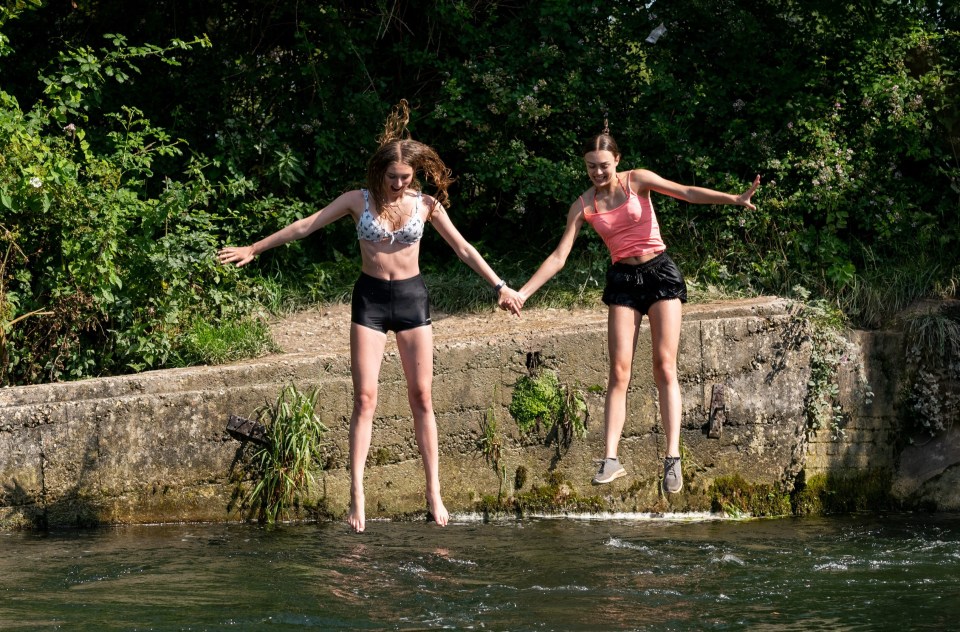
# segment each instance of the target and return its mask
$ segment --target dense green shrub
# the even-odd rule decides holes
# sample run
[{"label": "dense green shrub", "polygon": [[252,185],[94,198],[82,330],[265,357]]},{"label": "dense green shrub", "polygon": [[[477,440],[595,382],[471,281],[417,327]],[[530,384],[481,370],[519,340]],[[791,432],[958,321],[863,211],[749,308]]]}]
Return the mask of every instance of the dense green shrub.
[{"label": "dense green shrub", "polygon": [[[110,0],[70,3],[7,2],[0,11],[0,55],[4,55],[0,134],[0,315],[3,319],[4,381],[25,382],[165,366],[185,325],[198,317],[244,319],[258,297],[270,306],[343,297],[356,270],[356,241],[346,220],[303,242],[272,251],[244,271],[221,269],[210,258],[217,244],[249,242],[323,205],[342,191],[359,185],[386,111],[403,96],[415,107],[412,133],[435,146],[458,176],[451,212],[462,233],[494,262],[511,262],[520,282],[557,242],[568,206],[586,187],[578,144],[608,120],[624,152],[622,167],[647,167],[674,181],[740,191],[758,171],[763,178],[755,213],[736,207],[698,207],[658,196],[655,201],[666,240],[691,281],[749,291],[788,294],[799,285],[841,306],[857,325],[880,326],[892,312],[919,297],[956,295],[960,271],[960,35],[960,8],[940,0],[852,3],[749,0],[462,2],[254,2],[132,3]],[[595,234],[586,229],[564,278],[574,291],[601,277],[606,255]],[[424,270],[446,270],[453,255],[433,234],[424,243]],[[646,38],[660,23],[667,29],[654,43]]]},{"label": "dense green shrub", "polygon": [[[0,274],[0,312],[3,316],[4,343],[0,379],[4,383],[51,381],[164,366],[170,362],[194,318],[236,316],[249,313],[255,293],[236,271],[220,267],[212,255],[219,240],[210,203],[225,192],[205,179],[201,165],[191,160],[180,178],[157,183],[153,169],[156,160],[181,155],[183,143],[153,124],[136,108],[127,106],[106,114],[95,109],[106,80],[124,81],[137,71],[134,60],[155,56],[177,63],[170,53],[206,43],[176,41],[168,48],[129,46],[117,35],[106,50],[79,49],[61,53],[58,73],[40,77],[46,87],[44,97],[25,111],[11,94],[0,92],[0,238],[4,253]],[[242,181],[231,184],[243,190]]]}]

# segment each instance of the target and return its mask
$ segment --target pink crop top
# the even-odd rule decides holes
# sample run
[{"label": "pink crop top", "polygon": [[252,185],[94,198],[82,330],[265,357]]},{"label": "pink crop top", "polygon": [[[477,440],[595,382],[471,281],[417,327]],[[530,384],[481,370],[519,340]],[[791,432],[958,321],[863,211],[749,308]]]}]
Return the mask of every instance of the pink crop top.
[{"label": "pink crop top", "polygon": [[[666,247],[662,239],[653,206],[648,191],[642,198],[635,193],[629,185],[629,173],[628,182],[624,190],[627,195],[626,201],[616,208],[605,212],[593,212],[589,212],[580,198],[585,220],[596,230],[610,251],[613,264],[627,257],[636,257],[664,251]],[[618,184],[623,185],[618,176]]]}]

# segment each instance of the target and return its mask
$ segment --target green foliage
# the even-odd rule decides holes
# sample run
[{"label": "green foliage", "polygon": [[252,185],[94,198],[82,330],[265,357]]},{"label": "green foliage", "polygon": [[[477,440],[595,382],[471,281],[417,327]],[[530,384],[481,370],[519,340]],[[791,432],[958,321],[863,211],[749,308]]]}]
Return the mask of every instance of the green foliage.
[{"label": "green foliage", "polygon": [[502,456],[502,441],[498,433],[496,416],[491,408],[486,414],[481,424],[481,430],[482,434],[478,442],[478,446],[486,461],[499,473]]},{"label": "green foliage", "polygon": [[499,484],[497,500],[501,499],[506,476],[506,466],[502,463],[503,457],[503,449],[502,440],[498,432],[496,418],[493,409],[489,409],[480,425],[482,434],[478,441],[478,447],[485,460],[493,469],[497,475]]},{"label": "green foliage", "polygon": [[847,513],[858,511],[877,511],[897,509],[897,504],[891,494],[891,473],[886,470],[873,470],[852,475],[826,474],[818,474],[800,482],[791,497],[792,510],[794,514],[799,516]]},{"label": "green foliage", "polygon": [[574,437],[585,438],[586,428],[587,406],[582,394],[576,390],[560,384],[559,379],[553,370],[537,368],[527,376],[521,376],[515,385],[509,410],[522,434],[527,435],[533,433],[542,428],[547,432],[547,444],[552,442],[556,445],[558,459],[568,449]]},{"label": "green foliage", "polygon": [[178,350],[174,364],[189,366],[201,364],[221,364],[247,358],[257,357],[279,350],[270,336],[267,324],[263,319],[250,318],[236,321],[224,321],[213,323],[203,320],[195,320],[177,342]]},{"label": "green foliage", "polygon": [[904,426],[908,433],[919,431],[934,437],[948,430],[960,420],[960,337],[960,310],[939,306],[933,309],[921,309],[907,316],[905,325],[906,361],[904,375],[904,389],[901,395]]},{"label": "green foliage", "polygon": [[305,395],[292,385],[288,385],[280,393],[275,403],[261,408],[257,415],[266,428],[267,446],[258,448],[252,458],[254,471],[252,485],[247,495],[245,505],[255,512],[260,520],[270,523],[284,519],[291,511],[302,507],[309,501],[317,473],[320,469],[322,440],[327,430],[316,411],[319,388]]},{"label": "green foliage", "polygon": [[521,433],[526,434],[532,433],[542,425],[549,429],[557,420],[561,414],[564,398],[556,372],[545,370],[532,375],[520,377],[515,384],[509,411],[516,422]]},{"label": "green foliage", "polygon": [[[0,7],[0,54],[4,61],[0,108],[0,253],[5,255],[0,303],[5,341],[3,383],[30,383],[168,366],[187,327],[198,317],[232,320],[255,313],[258,299],[271,309],[346,296],[358,260],[350,221],[338,221],[313,238],[268,253],[242,272],[220,269],[210,256],[219,245],[248,243],[324,205],[360,183],[386,113],[402,96],[412,101],[412,136],[434,145],[454,171],[452,216],[461,232],[495,263],[517,262],[502,275],[519,284],[556,244],[568,208],[587,186],[578,144],[608,120],[624,153],[621,168],[647,167],[671,180],[730,191],[743,190],[758,171],[763,177],[756,210],[689,205],[658,194],[655,203],[663,234],[675,257],[698,287],[733,293],[789,293],[798,284],[844,309],[857,325],[883,326],[897,307],[923,295],[954,296],[960,280],[960,12],[938,0],[868,3],[681,0],[655,3],[540,0],[522,3],[409,2],[399,3],[199,3],[173,17],[164,3],[82,2],[67,13],[58,4],[19,0]],[[595,304],[607,257],[597,235],[585,228],[566,269],[535,297],[539,305]],[[435,235],[423,241],[424,263],[441,310],[490,304],[484,283],[443,281],[454,255]],[[660,22],[668,29],[654,44],[644,40]],[[61,42],[54,51],[35,42]]]},{"label": "green foliage", "polygon": [[536,512],[555,512],[559,511],[582,512],[600,512],[606,507],[602,498],[598,496],[582,496],[576,493],[557,470],[548,473],[546,482],[539,485],[532,485],[528,492],[517,493],[512,500],[512,505],[515,511],[521,516]]},{"label": "green foliage", "polygon": [[154,47],[124,48],[122,38],[113,38],[117,49],[98,56],[91,51],[64,53],[61,60],[71,74],[44,75],[45,98],[25,113],[8,93],[0,92],[0,224],[5,257],[0,272],[0,303],[5,345],[0,364],[0,383],[25,383],[60,380],[168,366],[195,352],[178,346],[195,339],[185,333],[200,318],[238,318],[251,310],[256,293],[236,272],[222,268],[213,256],[218,242],[209,203],[222,192],[204,178],[201,164],[191,161],[182,180],[166,177],[162,188],[154,190],[156,162],[181,155],[183,143],[147,120],[139,109],[128,106],[103,114],[97,124],[87,123],[98,102],[99,88],[106,80],[125,78],[132,58],[167,55],[171,50],[189,50],[191,44],[176,42],[167,49]]},{"label": "green foliage", "polygon": [[[477,510],[487,515],[495,515],[507,513],[513,513],[521,517],[534,513],[574,512],[579,513],[604,511],[605,501],[600,496],[582,496],[574,491],[570,484],[556,471],[547,472],[545,481],[541,484],[533,484],[529,491],[516,493],[513,497],[493,496],[484,496],[477,505]],[[522,472],[523,480],[515,486],[519,490],[527,476],[525,468]],[[518,467],[517,480],[521,480],[521,471]]]},{"label": "green foliage", "polygon": [[791,311],[790,335],[795,339],[787,343],[796,346],[805,341],[810,343],[810,362],[811,374],[807,386],[804,403],[808,429],[814,432],[824,427],[830,428],[834,440],[842,438],[847,417],[840,400],[839,370],[844,363],[856,363],[855,369],[860,377],[859,389],[867,405],[872,401],[873,393],[862,372],[862,364],[855,355],[855,348],[841,333],[846,324],[845,315],[834,306],[821,299],[811,301],[807,289],[797,286],[794,292],[802,302],[794,305]]}]

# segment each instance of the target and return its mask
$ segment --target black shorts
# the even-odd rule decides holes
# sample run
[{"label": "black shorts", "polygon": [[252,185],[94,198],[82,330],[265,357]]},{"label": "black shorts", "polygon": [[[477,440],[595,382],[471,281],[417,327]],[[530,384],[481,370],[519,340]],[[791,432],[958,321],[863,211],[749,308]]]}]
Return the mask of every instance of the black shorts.
[{"label": "black shorts", "polygon": [[607,283],[602,298],[603,302],[608,305],[620,305],[638,310],[641,314],[646,315],[653,304],[659,300],[678,299],[683,303],[687,302],[687,289],[682,273],[665,251],[650,260],[638,265],[619,263],[612,264],[608,269],[606,276]]},{"label": "black shorts", "polygon": [[385,333],[390,330],[398,332],[431,324],[428,292],[421,275],[397,281],[380,279],[361,273],[353,288],[351,319],[353,323]]}]

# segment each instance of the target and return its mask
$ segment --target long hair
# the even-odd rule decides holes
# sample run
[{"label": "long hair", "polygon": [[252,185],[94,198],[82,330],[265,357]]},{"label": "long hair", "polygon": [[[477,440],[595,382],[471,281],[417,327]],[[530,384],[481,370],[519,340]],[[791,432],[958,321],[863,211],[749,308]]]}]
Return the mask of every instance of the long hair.
[{"label": "long hair", "polygon": [[581,155],[585,155],[590,152],[595,151],[609,151],[613,154],[615,158],[619,158],[621,154],[616,141],[610,133],[608,120],[605,117],[603,132],[592,137],[583,144]]},{"label": "long hair", "polygon": [[383,133],[378,139],[380,145],[368,161],[367,174],[367,188],[371,192],[378,211],[388,221],[395,225],[399,220],[399,216],[395,210],[386,207],[387,196],[384,185],[384,177],[391,164],[398,163],[410,166],[414,171],[413,189],[421,190],[420,184],[416,177],[418,173],[423,173],[427,181],[437,191],[432,196],[445,207],[449,205],[448,188],[453,182],[452,172],[443,162],[433,148],[423,143],[411,139],[407,128],[410,118],[410,109],[406,100],[402,99],[387,118]]}]

